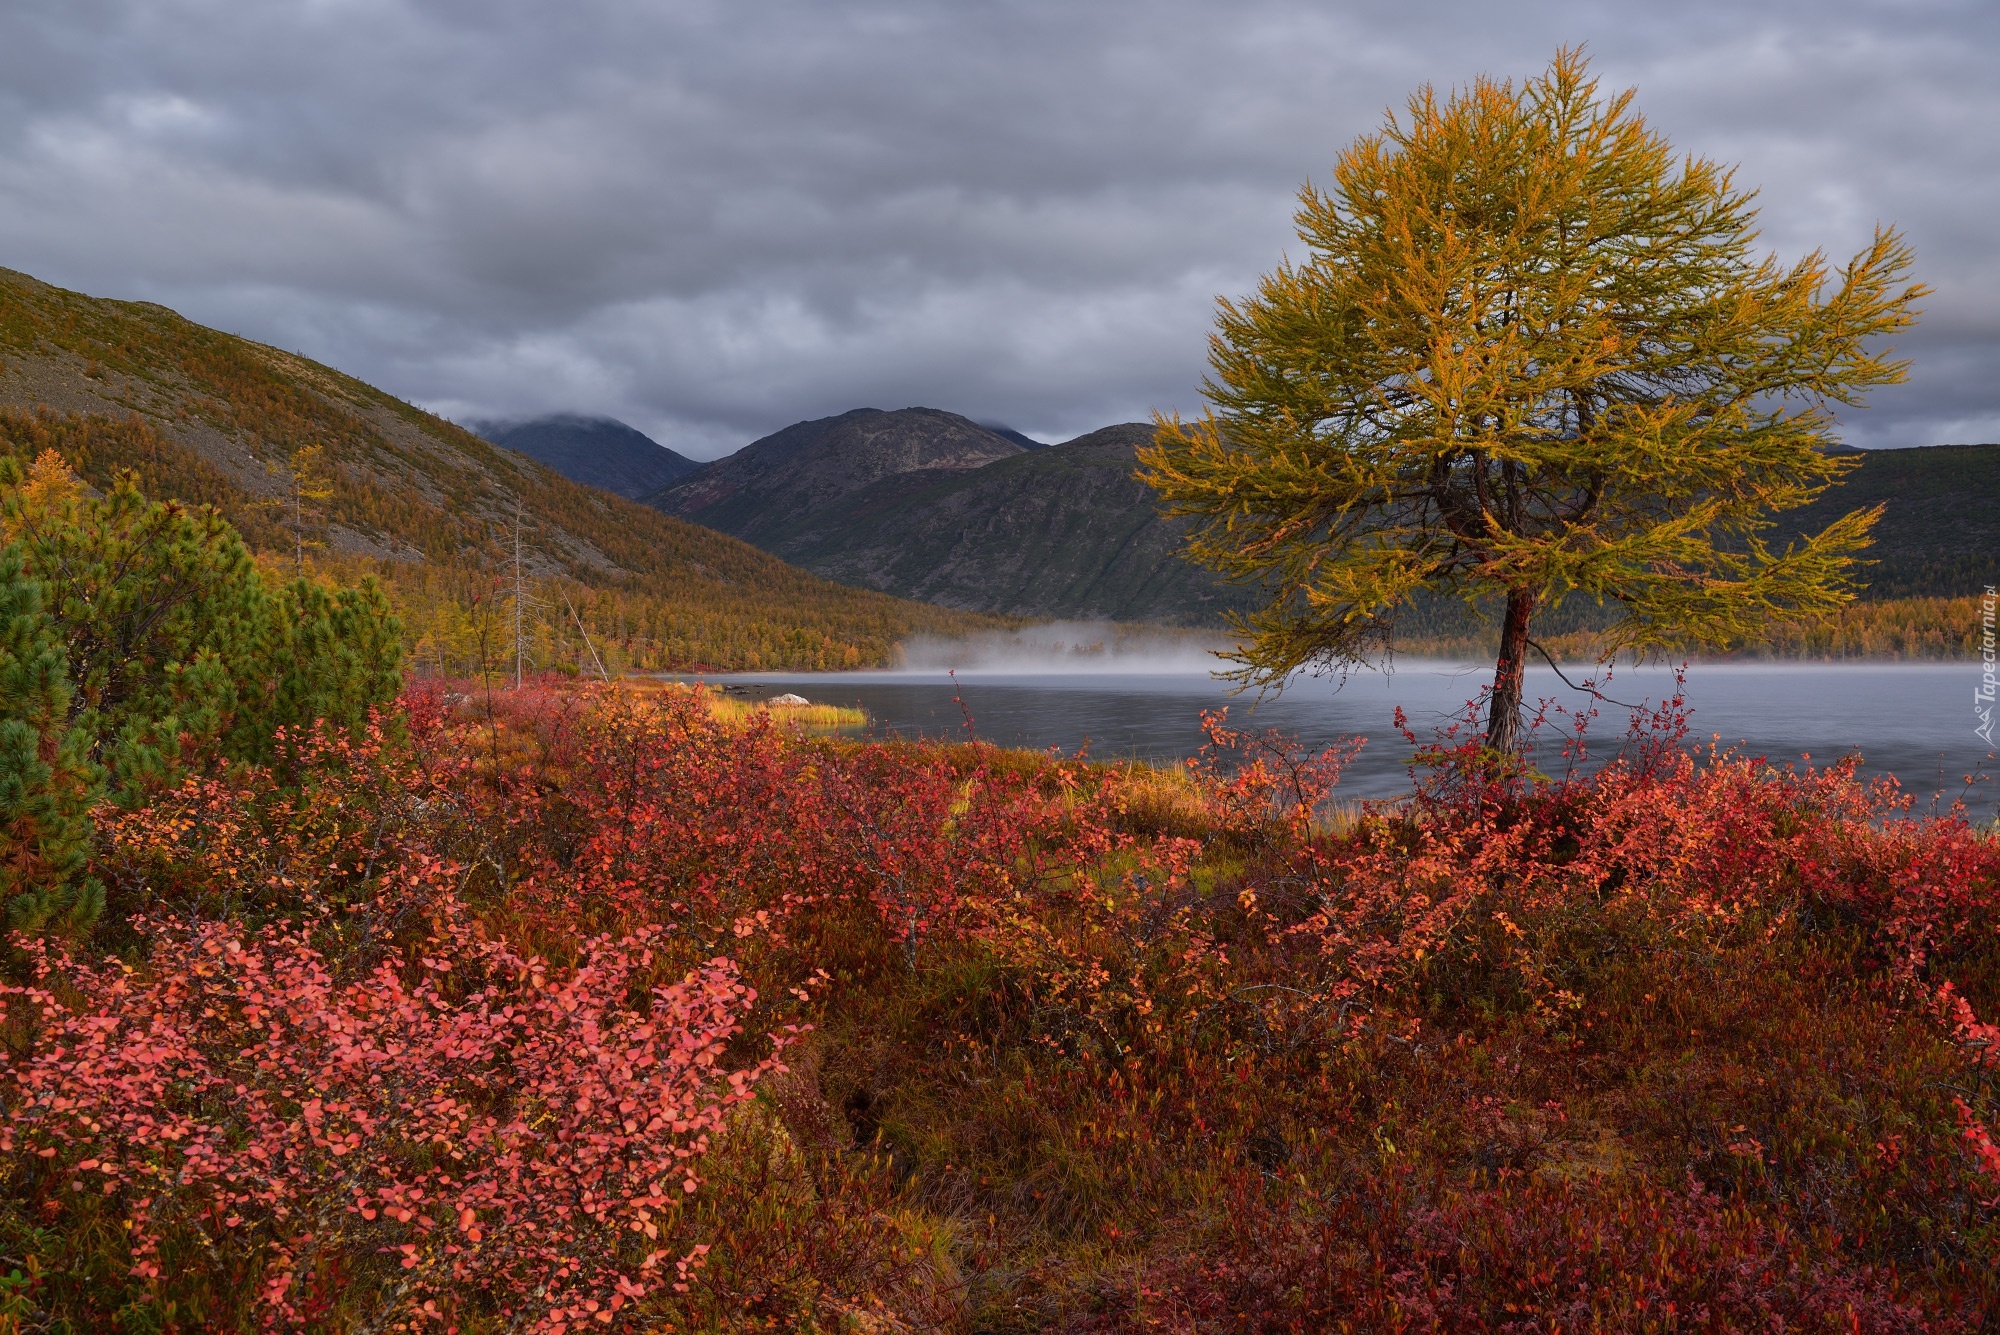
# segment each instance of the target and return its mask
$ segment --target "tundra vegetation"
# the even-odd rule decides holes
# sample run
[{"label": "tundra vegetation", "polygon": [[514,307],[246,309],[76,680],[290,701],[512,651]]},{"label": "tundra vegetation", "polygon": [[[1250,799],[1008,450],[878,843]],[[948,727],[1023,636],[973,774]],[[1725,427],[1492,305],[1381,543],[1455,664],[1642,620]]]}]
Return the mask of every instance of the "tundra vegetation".
[{"label": "tundra vegetation", "polygon": [[[1691,748],[1677,705],[1637,720],[1610,764],[1546,774],[1494,764],[1476,722],[1413,746],[1408,799],[1332,812],[1343,760],[1208,720],[1211,748],[1178,772],[957,745],[819,737],[770,710],[718,713],[698,691],[546,678],[517,691],[431,679],[396,690],[394,631],[368,592],[267,582],[213,514],[82,489],[52,458],[0,484],[9,543],[0,554],[0,789],[11,918],[0,1014],[0,1329],[19,1332],[190,1331],[1977,1331],[2000,1317],[2000,847],[1959,810],[1916,812],[1891,783]],[[190,591],[169,616],[135,625],[116,581],[142,566]],[[1579,755],[1589,718],[1549,717]],[[145,648],[120,660],[93,649],[115,633]],[[356,659],[287,645],[387,645]]]}]

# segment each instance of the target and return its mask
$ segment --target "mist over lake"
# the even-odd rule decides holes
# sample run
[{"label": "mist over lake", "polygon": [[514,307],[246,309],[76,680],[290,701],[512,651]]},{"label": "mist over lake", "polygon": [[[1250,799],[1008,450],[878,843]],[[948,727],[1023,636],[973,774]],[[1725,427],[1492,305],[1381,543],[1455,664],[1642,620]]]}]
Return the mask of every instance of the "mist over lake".
[{"label": "mist over lake", "polygon": [[[1036,655],[993,642],[958,657],[955,683],[941,654],[902,670],[820,674],[737,674],[704,678],[757,697],[791,691],[817,702],[862,705],[878,736],[964,737],[968,711],[977,737],[1003,746],[1081,751],[1099,759],[1175,760],[1195,753],[1201,745],[1200,711],[1227,707],[1232,726],[1280,729],[1318,747],[1355,735],[1367,739],[1337,794],[1348,799],[1390,797],[1408,788],[1410,748],[1392,724],[1399,705],[1421,739],[1459,719],[1491,677],[1490,665],[1405,660],[1391,672],[1295,678],[1282,693],[1237,693],[1210,674],[1215,660],[1188,639],[1092,648],[1096,641],[1066,640],[1067,650]],[[1891,774],[1924,800],[1964,794],[1977,816],[1995,812],[1995,786],[1981,781],[1968,790],[1964,778],[1989,768],[1987,744],[1974,735],[1973,692],[1980,672],[1976,664],[1696,663],[1686,670],[1691,739],[1768,757],[1773,764],[1826,763],[1858,750],[1867,774]],[[1655,707],[1675,690],[1671,669],[1622,665],[1601,689],[1615,701]],[[1609,756],[1627,729],[1629,710],[1600,701],[1585,736],[1591,756]],[[1545,667],[1528,672],[1528,698],[1575,710],[1593,705]],[[1560,725],[1553,714],[1536,751],[1545,770],[1562,763]]]}]

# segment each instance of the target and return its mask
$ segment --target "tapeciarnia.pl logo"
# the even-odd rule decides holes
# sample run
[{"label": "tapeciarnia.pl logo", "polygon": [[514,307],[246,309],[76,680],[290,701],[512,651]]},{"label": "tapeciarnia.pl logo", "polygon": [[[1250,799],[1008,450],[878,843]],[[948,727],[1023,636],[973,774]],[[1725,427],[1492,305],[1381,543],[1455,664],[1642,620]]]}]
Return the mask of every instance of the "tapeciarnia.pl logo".
[{"label": "tapeciarnia.pl logo", "polygon": [[1982,625],[1981,655],[1983,670],[1982,680],[1975,692],[1975,713],[1980,721],[1974,733],[1991,747],[1994,743],[1994,705],[1996,694],[1996,605],[2000,603],[1995,586],[1986,585],[1981,603]]}]

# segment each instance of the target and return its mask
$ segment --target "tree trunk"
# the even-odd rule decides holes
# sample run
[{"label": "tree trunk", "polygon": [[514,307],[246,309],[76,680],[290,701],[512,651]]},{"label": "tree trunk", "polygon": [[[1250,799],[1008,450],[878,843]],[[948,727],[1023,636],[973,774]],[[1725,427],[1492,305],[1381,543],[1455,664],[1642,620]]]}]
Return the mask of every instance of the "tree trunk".
[{"label": "tree trunk", "polygon": [[1515,589],[1508,594],[1500,649],[1489,705],[1487,745],[1496,751],[1513,752],[1519,745],[1525,661],[1530,620],[1536,601],[1533,592]]}]

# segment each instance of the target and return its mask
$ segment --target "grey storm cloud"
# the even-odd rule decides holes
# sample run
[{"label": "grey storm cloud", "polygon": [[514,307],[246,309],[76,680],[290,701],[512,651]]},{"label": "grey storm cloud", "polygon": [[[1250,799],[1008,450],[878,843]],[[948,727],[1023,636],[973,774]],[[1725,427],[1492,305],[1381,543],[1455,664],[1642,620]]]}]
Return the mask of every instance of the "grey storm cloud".
[{"label": "grey storm cloud", "polygon": [[1879,221],[1904,228],[1936,293],[1903,348],[1913,377],[1843,420],[1847,439],[1867,446],[2000,439],[2000,276],[1991,221],[2000,215],[2000,11],[1988,3],[1274,3],[1043,3],[563,0],[13,0],[0,13],[0,264],[94,293],[160,301],[200,320],[309,354],[453,417],[573,410],[617,415],[692,455],[710,457],[794,420],[862,406],[936,405],[1055,439],[1160,409],[1195,410],[1215,296],[1243,293],[1288,250],[1295,190],[1418,85],[1537,73],[1560,44],[1586,43],[1607,87],[1637,86],[1642,110],[1681,150],[1739,164],[1741,182],[1761,186],[1766,241],[1781,254],[1856,251]]}]

